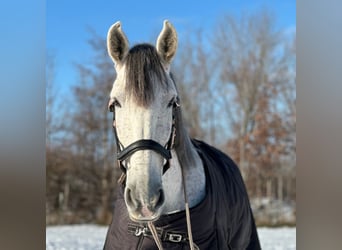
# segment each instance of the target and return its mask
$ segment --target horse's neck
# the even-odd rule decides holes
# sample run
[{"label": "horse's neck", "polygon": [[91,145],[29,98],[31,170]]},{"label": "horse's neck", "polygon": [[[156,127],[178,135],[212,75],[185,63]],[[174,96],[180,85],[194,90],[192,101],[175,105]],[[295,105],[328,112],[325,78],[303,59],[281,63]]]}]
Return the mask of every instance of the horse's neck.
[{"label": "horse's neck", "polygon": [[[165,203],[164,214],[166,214],[182,210],[184,210],[185,206],[184,193],[183,189],[182,176],[182,170],[176,153],[173,149],[172,154],[172,158],[170,164],[170,168],[163,176],[163,184],[165,196]],[[202,162],[199,156],[194,148],[193,148],[195,159],[195,166],[187,166],[184,172],[186,185],[187,195],[189,206],[193,207],[202,201],[205,196],[205,173]]]}]

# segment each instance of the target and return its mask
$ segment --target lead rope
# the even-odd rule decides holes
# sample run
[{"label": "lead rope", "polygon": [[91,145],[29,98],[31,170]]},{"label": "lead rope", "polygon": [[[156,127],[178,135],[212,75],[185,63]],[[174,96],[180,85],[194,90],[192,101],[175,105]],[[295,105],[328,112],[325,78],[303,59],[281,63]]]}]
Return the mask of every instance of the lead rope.
[{"label": "lead rope", "polygon": [[[190,212],[188,203],[188,199],[186,190],[186,186],[184,173],[184,169],[182,167],[182,176],[183,188],[185,203],[186,220],[187,226],[188,236],[189,240],[190,250],[200,250],[198,246],[193,242],[192,232],[190,216]],[[163,250],[163,247],[158,235],[157,231],[153,222],[148,222],[147,224],[151,232],[155,242],[159,250]]]},{"label": "lead rope", "polygon": [[181,167],[182,171],[182,176],[183,188],[185,204],[186,219],[187,225],[188,236],[189,238],[190,250],[200,250],[198,246],[193,242],[192,229],[191,225],[190,212],[188,203],[188,199],[187,195],[185,178],[184,169],[185,168]]},{"label": "lead rope", "polygon": [[148,222],[147,224],[151,232],[155,242],[159,250],[163,250],[163,247],[161,242],[158,236],[158,234],[154,225],[153,222]]}]

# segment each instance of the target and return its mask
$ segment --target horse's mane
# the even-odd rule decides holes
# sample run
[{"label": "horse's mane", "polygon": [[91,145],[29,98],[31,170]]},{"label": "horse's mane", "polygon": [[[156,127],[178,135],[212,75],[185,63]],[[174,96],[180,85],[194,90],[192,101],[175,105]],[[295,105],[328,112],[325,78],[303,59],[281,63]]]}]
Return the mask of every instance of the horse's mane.
[{"label": "horse's mane", "polygon": [[[135,102],[139,105],[146,107],[153,102],[155,97],[154,93],[154,89],[158,87],[157,85],[167,88],[173,83],[177,90],[177,87],[171,73],[169,78],[167,76],[162,63],[162,60],[154,46],[147,44],[139,44],[130,49],[124,61],[126,68],[126,93],[134,97]],[[181,108],[177,108],[175,111],[176,132],[175,145],[175,149],[180,163],[182,167],[194,166],[195,162],[192,147],[192,143],[184,124],[182,117]]]}]

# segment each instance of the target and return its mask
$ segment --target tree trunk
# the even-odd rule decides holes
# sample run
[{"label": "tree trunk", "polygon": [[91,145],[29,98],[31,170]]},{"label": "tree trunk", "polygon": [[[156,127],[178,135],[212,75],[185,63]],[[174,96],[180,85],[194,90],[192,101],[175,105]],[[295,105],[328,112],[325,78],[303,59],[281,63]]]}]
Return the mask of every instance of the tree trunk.
[{"label": "tree trunk", "polygon": [[70,190],[70,186],[68,181],[66,181],[64,185],[63,196],[63,202],[62,209],[63,211],[67,211],[68,207],[69,196]]},{"label": "tree trunk", "polygon": [[240,150],[240,159],[239,164],[241,173],[244,181],[248,180],[247,179],[247,173],[245,163],[245,151],[243,139],[244,138],[240,137],[239,145],[240,149],[239,152]]},{"label": "tree trunk", "polygon": [[270,178],[268,178],[266,184],[266,194],[267,198],[273,199],[272,198],[272,192],[273,194],[272,189],[272,179]]},{"label": "tree trunk", "polygon": [[283,201],[283,177],[280,173],[278,176],[278,181],[277,192],[278,200]]},{"label": "tree trunk", "polygon": [[262,187],[261,189],[262,182],[260,177],[258,174],[256,181],[256,194],[257,198],[261,198],[262,196]]}]

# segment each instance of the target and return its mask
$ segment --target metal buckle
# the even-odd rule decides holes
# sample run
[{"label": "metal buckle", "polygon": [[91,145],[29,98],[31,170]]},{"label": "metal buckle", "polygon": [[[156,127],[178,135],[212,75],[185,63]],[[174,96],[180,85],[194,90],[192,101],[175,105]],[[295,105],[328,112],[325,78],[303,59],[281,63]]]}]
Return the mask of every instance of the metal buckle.
[{"label": "metal buckle", "polygon": [[137,227],[135,232],[134,235],[136,236],[140,236],[142,233],[145,237],[146,235],[146,233],[148,229],[145,227],[143,228]]},{"label": "metal buckle", "polygon": [[175,126],[172,127],[171,142],[170,149],[169,150],[173,149],[174,147],[176,134],[176,130]]},{"label": "metal buckle", "polygon": [[168,240],[172,242],[176,242],[177,243],[182,241],[182,236],[183,235],[179,234],[170,233],[168,236]]}]

